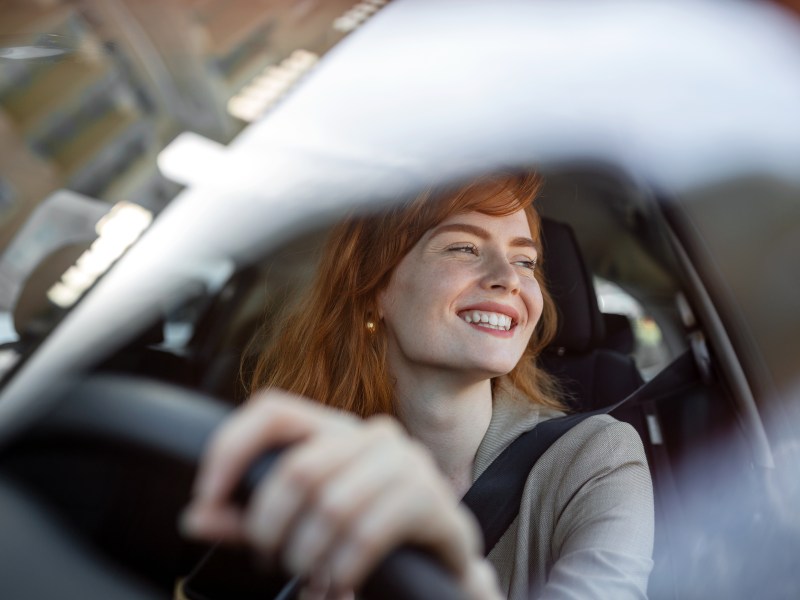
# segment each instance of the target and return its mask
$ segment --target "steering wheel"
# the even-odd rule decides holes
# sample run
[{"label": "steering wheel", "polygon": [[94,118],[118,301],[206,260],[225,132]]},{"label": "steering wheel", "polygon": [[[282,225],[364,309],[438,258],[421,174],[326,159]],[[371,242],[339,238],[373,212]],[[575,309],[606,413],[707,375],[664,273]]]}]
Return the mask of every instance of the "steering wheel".
[{"label": "steering wheel", "polygon": [[[16,501],[33,511],[39,498],[58,505],[58,515],[68,514],[66,529],[62,517],[53,518],[45,507],[37,528],[40,535],[43,528],[53,528],[43,539],[43,543],[72,538],[76,528],[101,548],[101,556],[91,553],[97,572],[80,581],[91,582],[104,578],[102,571],[110,568],[105,553],[167,586],[178,571],[175,557],[186,544],[177,534],[177,514],[187,504],[196,467],[211,433],[227,416],[231,408],[200,393],[161,382],[118,375],[93,375],[79,382],[59,386],[55,409],[0,454],[0,504],[8,504],[5,494],[32,494],[31,502]],[[374,600],[464,599],[449,573],[435,559],[412,547],[397,548],[374,569],[359,592],[362,597]],[[244,499],[274,463],[280,451],[264,454],[248,471],[237,495]],[[18,590],[14,590],[17,598],[42,597],[38,594],[25,595],[25,575],[15,571]],[[69,584],[76,584],[74,568],[64,574]],[[126,589],[113,597],[141,597]],[[82,597],[96,596],[91,590],[82,590]],[[7,562],[0,569],[0,575],[10,568]]]}]

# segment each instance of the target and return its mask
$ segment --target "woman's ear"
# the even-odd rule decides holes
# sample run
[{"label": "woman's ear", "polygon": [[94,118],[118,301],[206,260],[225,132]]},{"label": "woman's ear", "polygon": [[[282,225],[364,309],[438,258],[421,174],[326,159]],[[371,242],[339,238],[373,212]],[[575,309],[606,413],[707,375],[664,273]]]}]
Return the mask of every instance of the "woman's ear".
[{"label": "woman's ear", "polygon": [[384,316],[384,308],[388,299],[387,298],[386,288],[378,293],[376,300],[376,311],[378,320],[383,320]]}]

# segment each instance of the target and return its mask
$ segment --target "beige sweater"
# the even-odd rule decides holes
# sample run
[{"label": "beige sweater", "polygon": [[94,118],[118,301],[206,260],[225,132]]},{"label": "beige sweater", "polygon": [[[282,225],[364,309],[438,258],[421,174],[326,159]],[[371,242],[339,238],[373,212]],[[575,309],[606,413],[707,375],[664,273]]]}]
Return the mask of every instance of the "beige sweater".
[{"label": "beige sweater", "polygon": [[[646,598],[647,579],[651,570],[654,520],[652,486],[645,455],[639,436],[630,425],[604,415],[589,418],[569,431],[543,454],[528,476],[518,516],[487,557],[497,570],[501,586],[510,599],[609,599],[618,600]],[[510,393],[495,393],[492,418],[488,430],[477,451],[473,471],[473,482],[505,448],[523,432],[532,429],[537,423],[562,415],[557,411],[532,405],[523,398],[513,399]]]}]

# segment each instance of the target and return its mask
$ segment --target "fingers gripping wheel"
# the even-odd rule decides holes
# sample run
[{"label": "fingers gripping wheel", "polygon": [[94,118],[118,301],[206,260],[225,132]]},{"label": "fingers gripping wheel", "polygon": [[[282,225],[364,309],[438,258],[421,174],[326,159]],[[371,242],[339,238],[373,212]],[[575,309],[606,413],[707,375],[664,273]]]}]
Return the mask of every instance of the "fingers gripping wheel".
[{"label": "fingers gripping wheel", "polygon": [[[123,455],[133,453],[155,465],[171,464],[183,465],[183,472],[194,472],[212,433],[230,413],[226,406],[198,393],[153,381],[106,375],[91,378],[59,389],[54,410],[38,423],[26,440],[68,438],[92,445],[95,453],[103,453],[107,460],[114,461],[109,452]],[[374,569],[359,592],[364,598],[408,600],[428,598],[453,599],[463,598],[463,594],[443,567],[428,555],[413,548],[398,548]],[[251,466],[236,492],[236,497],[244,504],[259,481],[267,475],[280,452],[276,451],[262,456]],[[159,503],[171,505],[173,524],[188,500],[189,489],[184,487],[179,493],[159,494]],[[160,490],[162,482],[149,482],[145,480],[138,486],[144,490]],[[146,520],[140,522],[139,527],[147,528]],[[146,535],[141,538],[146,547],[148,539]]]}]

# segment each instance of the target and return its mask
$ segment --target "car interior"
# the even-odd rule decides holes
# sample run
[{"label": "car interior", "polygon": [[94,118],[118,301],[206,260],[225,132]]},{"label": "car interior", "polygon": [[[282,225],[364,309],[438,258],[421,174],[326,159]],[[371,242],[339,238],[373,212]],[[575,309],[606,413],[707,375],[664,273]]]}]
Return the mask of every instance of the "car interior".
[{"label": "car interior", "polygon": [[[681,265],[670,230],[680,216],[669,202],[610,168],[593,165],[572,165],[544,171],[546,184],[537,205],[543,215],[544,272],[561,316],[558,336],[540,358],[542,366],[557,377],[575,413],[612,406],[644,385],[648,392],[614,409],[612,415],[633,425],[640,434],[649,459],[655,489],[657,529],[650,592],[652,598],[684,598],[725,590],[732,597],[748,597],[753,585],[730,569],[750,559],[745,548],[761,542],[770,530],[754,525],[768,513],[758,496],[748,507],[747,519],[733,544],[725,522],[711,520],[705,496],[697,493],[698,480],[724,491],[728,475],[747,473],[747,488],[760,486],[753,450],[743,431],[735,397],[720,367],[714,346],[705,339],[702,312],[695,312],[697,292]],[[79,417],[55,414],[3,455],[0,474],[36,505],[42,504],[65,543],[81,545],[88,581],[94,581],[110,563],[123,574],[121,587],[131,592],[143,586],[157,597],[170,593],[177,577],[187,574],[202,558],[206,549],[183,541],[175,522],[190,493],[194,462],[159,438],[180,437],[177,432],[163,429],[196,418],[179,410],[156,428],[129,408],[146,398],[185,395],[200,405],[236,405],[246,399],[248,367],[257,348],[268,342],[282,314],[309,281],[327,227],[317,224],[273,248],[269,255],[238,270],[214,298],[197,292],[169,311],[131,343],[96,366],[82,395],[94,399]],[[601,313],[598,278],[615,284],[644,311],[637,314]],[[125,433],[138,419],[148,441]],[[26,536],[25,521],[12,524]],[[122,424],[109,429],[103,418]],[[268,578],[259,585],[268,588],[276,582]],[[709,451],[724,442],[724,452]],[[649,343],[657,351],[641,352]]]},{"label": "car interior", "polygon": [[[800,598],[798,510],[797,367],[800,231],[797,188],[769,170],[782,160],[796,173],[796,150],[772,126],[789,136],[797,94],[776,56],[791,62],[798,48],[786,42],[793,22],[778,6],[798,12],[795,1],[731,3],[736,9],[762,8],[766,22],[745,10],[742,28],[727,29],[707,2],[686,9],[688,28],[646,58],[625,50],[620,17],[633,15],[631,32],[645,21],[666,32],[660,9],[640,22],[633,4],[623,3],[609,30],[582,5],[561,27],[575,37],[557,35],[558,61],[533,52],[524,78],[510,69],[514,85],[528,83],[544,98],[559,85],[602,104],[608,83],[613,101],[649,98],[631,131],[616,130],[618,106],[608,107],[600,155],[615,164],[576,159],[569,141],[588,114],[565,105],[543,111],[543,121],[570,126],[544,142],[569,161],[535,165],[546,182],[536,203],[543,219],[544,272],[560,313],[559,334],[538,360],[558,381],[574,413],[606,409],[638,431],[649,459],[656,501],[656,533],[650,598]],[[77,381],[48,381],[53,406],[11,435],[5,426],[14,409],[3,386],[0,405],[0,596],[24,600],[54,597],[145,599],[172,597],[175,581],[201,564],[209,548],[183,540],[177,528],[204,442],[226,413],[247,400],[254,355],[271,340],[284,312],[302,295],[334,216],[299,196],[309,218],[282,238],[265,241],[263,255],[240,262],[219,289],[198,278],[129,336],[108,332],[126,342],[90,365]],[[329,53],[342,55],[377,25],[377,38],[402,30],[404,3],[381,0],[183,0],[171,2],[76,0],[0,0],[0,283],[0,300],[11,298],[8,244],[38,208],[59,193],[92,207],[87,231],[94,231],[97,214],[125,201],[159,215],[192,180],[164,167],[165,149],[188,131],[227,151],[266,115],[275,118]],[[474,86],[482,68],[502,74],[511,55],[492,53],[510,39],[503,21],[462,29],[472,13],[418,1],[421,30],[448,19],[426,42],[466,40],[460,65],[438,53],[407,57],[367,45],[377,62],[354,60],[352,72],[328,70],[329,83],[375,80],[382,94],[350,103],[369,115],[385,102],[400,113],[409,97],[383,91],[382,76],[415,93],[426,88],[413,60],[461,68]],[[50,301],[47,293],[94,242],[74,236],[60,248],[50,248],[21,284],[9,324],[17,339],[0,338],[0,384],[7,387],[71,311]],[[764,168],[675,197],[647,175],[622,168],[670,158],[643,140],[651,131],[664,148],[687,133],[698,147],[679,146],[680,171],[700,147],[746,163],[762,152]],[[392,166],[371,163],[374,146],[338,145],[353,119],[321,146],[303,111],[284,133],[288,153],[308,142],[323,180],[339,170],[396,182],[414,174],[414,161],[388,144],[376,153]],[[226,590],[239,598],[280,596],[286,576],[259,571],[246,551],[234,551],[222,569],[241,569],[242,589]],[[703,121],[684,120],[669,99],[641,83],[672,82],[670,68],[687,74],[677,99],[697,95]],[[495,152],[524,164],[530,158],[514,122]],[[613,142],[629,135],[643,146],[642,163],[625,161],[640,149],[614,154]],[[746,31],[742,54],[734,57],[718,36]],[[337,116],[335,102],[306,97],[306,111]],[[587,69],[595,54],[633,69],[625,70]],[[725,109],[752,105],[753,125],[729,117]],[[542,3],[540,31],[549,34],[549,3]],[[449,597],[424,585],[417,598]],[[550,65],[576,78],[545,78]],[[413,141],[433,145],[442,139],[428,132]],[[472,61],[483,55],[500,59],[476,69]],[[447,161],[423,165],[443,177]],[[521,95],[518,110],[539,114]],[[197,163],[189,161],[188,172],[202,180]],[[640,117],[649,115],[659,125],[649,130]],[[700,122],[720,127],[699,136]],[[390,597],[378,583],[372,599]],[[580,82],[599,73],[595,88]],[[751,98],[730,91],[762,91]]]}]

